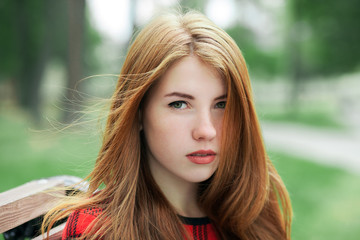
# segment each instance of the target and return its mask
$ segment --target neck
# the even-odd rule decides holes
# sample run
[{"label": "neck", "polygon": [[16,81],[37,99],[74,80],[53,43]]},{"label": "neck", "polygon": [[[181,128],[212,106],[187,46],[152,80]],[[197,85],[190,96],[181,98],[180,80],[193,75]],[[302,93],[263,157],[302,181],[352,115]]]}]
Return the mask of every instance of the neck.
[{"label": "neck", "polygon": [[205,215],[199,206],[197,200],[198,183],[187,182],[181,179],[171,178],[165,178],[161,175],[156,174],[152,176],[167,199],[172,205],[175,209],[179,215],[186,217],[204,217]]},{"label": "neck", "polygon": [[180,185],[182,186],[177,186],[177,188],[172,189],[167,187],[162,190],[164,194],[168,200],[174,207],[177,211],[179,215],[186,217],[203,217],[204,215],[203,210],[202,212],[200,208],[197,201],[197,196],[198,184],[196,183],[187,183],[187,185],[185,184]]}]

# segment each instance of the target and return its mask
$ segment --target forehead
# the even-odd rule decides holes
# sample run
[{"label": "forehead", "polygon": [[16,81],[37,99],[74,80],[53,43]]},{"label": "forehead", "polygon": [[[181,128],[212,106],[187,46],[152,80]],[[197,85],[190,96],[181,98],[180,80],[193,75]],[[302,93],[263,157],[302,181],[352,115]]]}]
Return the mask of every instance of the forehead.
[{"label": "forehead", "polygon": [[159,80],[159,82],[154,86],[153,91],[159,92],[174,91],[183,91],[194,94],[199,93],[206,91],[210,94],[225,94],[225,83],[216,69],[200,60],[197,56],[188,56],[179,60],[171,66]]}]

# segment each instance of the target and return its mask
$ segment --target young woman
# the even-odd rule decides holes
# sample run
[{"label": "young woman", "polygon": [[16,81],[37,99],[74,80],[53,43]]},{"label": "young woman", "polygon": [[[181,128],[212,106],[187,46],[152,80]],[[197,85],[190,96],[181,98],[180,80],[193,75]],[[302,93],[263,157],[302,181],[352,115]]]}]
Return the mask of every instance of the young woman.
[{"label": "young woman", "polygon": [[[53,226],[54,222],[69,215],[62,239],[84,238],[89,239],[212,239],[290,239],[291,208],[287,190],[266,154],[254,106],[249,78],[244,58],[236,44],[227,34],[202,15],[194,12],[183,14],[173,14],[162,16],[154,20],[139,33],[127,54],[112,101],[101,149],[94,169],[88,177],[89,188],[85,195],[70,199],[47,214],[43,229]],[[96,191],[102,185],[102,190]]]}]

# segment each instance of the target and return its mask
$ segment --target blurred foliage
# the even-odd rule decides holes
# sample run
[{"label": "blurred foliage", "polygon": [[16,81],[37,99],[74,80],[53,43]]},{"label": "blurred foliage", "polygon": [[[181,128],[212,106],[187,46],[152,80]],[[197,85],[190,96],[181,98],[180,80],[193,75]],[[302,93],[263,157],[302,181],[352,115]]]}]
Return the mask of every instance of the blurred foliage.
[{"label": "blurred foliage", "polygon": [[[271,76],[289,74],[291,78],[304,79],[314,76],[321,75],[331,75],[360,70],[360,32],[358,26],[358,22],[360,22],[360,1],[354,0],[347,0],[343,1],[329,0],[325,5],[322,1],[300,0],[291,0],[286,2],[285,22],[286,28],[283,38],[287,44],[282,45],[277,48],[269,49],[263,49],[257,44],[256,37],[252,31],[239,23],[226,30],[234,39],[242,51],[252,73]],[[296,79],[293,84],[297,84]]]},{"label": "blurred foliage", "polygon": [[[40,93],[40,89],[44,72],[49,62],[55,61],[67,68],[68,59],[69,31],[68,10],[68,1],[46,0],[27,1],[17,0],[4,0],[0,2],[0,28],[1,32],[0,45],[0,53],[2,60],[0,63],[0,82],[10,81],[15,91],[15,97],[18,104],[32,113],[35,119],[39,116],[41,103]],[[100,35],[93,29],[89,23],[87,15],[85,23],[82,60],[84,76],[96,72],[98,63],[95,57],[94,49],[101,41]]]},{"label": "blurred foliage", "polygon": [[191,0],[180,0],[180,3],[183,8],[193,9],[198,11],[203,12],[207,3],[208,0],[199,0],[195,1]]},{"label": "blurred foliage", "polygon": [[360,1],[356,0],[347,0],[341,1],[333,0],[329,0],[325,3],[321,1],[301,0],[292,0],[287,1],[288,27],[288,32],[291,41],[295,41],[298,46],[297,51],[300,51],[301,64],[306,75],[323,75],[336,74],[358,70],[360,66],[360,33],[358,24],[360,21]]},{"label": "blurred foliage", "polygon": [[282,58],[281,49],[267,49],[266,51],[258,46],[257,47],[255,36],[253,32],[249,29],[239,24],[237,24],[225,30],[234,40],[240,48],[247,63],[250,73],[254,73],[258,75],[267,76],[273,76],[278,75],[283,73],[283,63],[284,59]]},{"label": "blurred foliage", "polygon": [[[2,38],[0,38],[1,56],[7,61],[1,61],[0,67],[1,75],[14,75],[22,68],[21,61],[22,57],[21,53],[25,50],[29,51],[29,59],[36,55],[43,42],[41,36],[44,35],[46,22],[43,18],[43,14],[45,6],[44,1],[20,1],[4,0],[0,2],[0,26]],[[29,29],[24,27],[28,24],[32,27]],[[32,47],[24,49],[26,44]],[[0,80],[5,80],[2,76]],[[31,9],[31,11],[27,11],[26,9]],[[27,63],[31,65],[31,62]]]},{"label": "blurred foliage", "polygon": [[[330,113],[323,111],[310,111],[306,109],[300,109],[299,112],[295,113],[287,111],[273,111],[267,114],[259,114],[261,120],[273,122],[285,122],[299,124],[316,127],[316,128],[329,129],[334,129],[343,130],[347,128]],[[258,113],[262,111],[258,109]]]},{"label": "blurred foliage", "polygon": [[96,47],[100,45],[102,42],[102,37],[98,31],[91,25],[90,20],[90,14],[88,9],[86,8],[85,14],[85,18],[84,49],[83,55],[84,67],[84,76],[92,75],[94,74],[98,74],[101,68],[101,60],[96,56],[95,51]]},{"label": "blurred foliage", "polygon": [[[22,71],[24,62],[20,59],[24,57],[29,57],[30,59],[24,63],[30,64],[39,57],[39,53],[46,43],[51,45],[51,58],[59,61],[65,64],[67,59],[68,31],[68,21],[66,1],[48,0],[25,1],[9,0],[2,0],[0,3],[0,27],[2,36],[0,39],[0,51],[2,58],[7,60],[0,62],[0,81],[4,81]],[[86,12],[85,42],[84,61],[87,72],[95,72],[99,64],[94,55],[94,48],[101,43],[101,36],[91,25],[89,21],[89,11]],[[46,13],[47,4],[51,7],[51,19],[47,18]],[[44,42],[44,36],[48,30],[51,37],[48,43]],[[22,48],[26,48],[27,55],[22,55]],[[52,23],[47,23],[49,19]]]},{"label": "blurred foliage", "polygon": [[[315,75],[323,75],[338,74],[359,69],[360,65],[360,32],[357,25],[360,20],[360,1],[354,0],[346,0],[342,1],[330,0],[325,4],[319,1],[301,0],[290,0],[285,2],[286,7],[277,11],[286,17],[280,20],[280,24],[286,23],[286,32],[281,36],[286,44],[271,48],[260,47],[253,30],[244,26],[240,22],[226,30],[234,39],[242,50],[251,74],[259,75],[264,79],[272,79],[278,75],[287,76],[292,81],[293,87],[287,100],[295,109],[304,79],[310,79]],[[69,63],[69,25],[73,26],[69,21],[69,1],[45,0],[26,1],[18,0],[1,0],[0,5],[0,53],[2,60],[0,64],[0,83],[8,82],[15,91],[16,102],[22,107],[31,111],[35,117],[40,115],[42,101],[40,91],[44,70],[50,63],[55,62],[67,70]],[[101,37],[89,22],[89,13],[86,8],[81,60],[82,64],[82,76],[76,77],[76,79],[99,73],[101,60],[95,56],[94,48],[101,43]],[[195,1],[183,0],[178,3],[184,8],[195,9],[204,12],[208,0]],[[261,1],[255,1],[254,6],[261,7]],[[68,97],[72,94],[63,94]]]}]

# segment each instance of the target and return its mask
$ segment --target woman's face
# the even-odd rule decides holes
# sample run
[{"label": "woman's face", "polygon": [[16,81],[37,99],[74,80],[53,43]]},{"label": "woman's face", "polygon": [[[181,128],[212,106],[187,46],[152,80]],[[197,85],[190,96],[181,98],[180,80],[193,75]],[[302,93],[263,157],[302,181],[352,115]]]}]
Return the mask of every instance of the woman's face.
[{"label": "woman's face", "polygon": [[144,104],[142,112],[142,125],[147,144],[149,165],[152,174],[157,182],[171,182],[176,181],[196,183],[203,181],[211,177],[217,168],[219,159],[219,144],[227,92],[223,81],[216,70],[207,65],[194,56],[189,56],[183,58],[170,67],[162,78],[149,92]]}]

